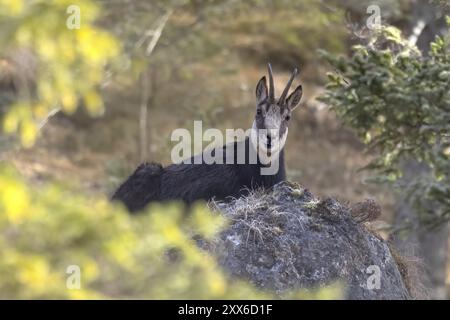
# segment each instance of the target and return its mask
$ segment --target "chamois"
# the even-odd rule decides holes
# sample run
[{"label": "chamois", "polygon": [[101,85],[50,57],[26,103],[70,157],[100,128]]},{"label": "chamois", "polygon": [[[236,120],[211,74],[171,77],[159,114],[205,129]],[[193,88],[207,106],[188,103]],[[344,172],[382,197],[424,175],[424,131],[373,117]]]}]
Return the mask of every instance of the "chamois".
[{"label": "chamois", "polygon": [[[223,161],[196,164],[195,158],[204,156],[205,151],[181,163],[172,164],[164,168],[158,164],[141,164],[135,171],[115,192],[112,199],[122,201],[127,207],[130,212],[135,212],[143,208],[152,201],[180,200],[188,204],[200,199],[209,200],[213,198],[225,201],[228,197],[238,197],[255,188],[269,188],[286,178],[284,159],[284,145],[287,137],[289,120],[292,112],[299,103],[302,95],[302,86],[300,85],[286,98],[292,83],[297,73],[297,69],[294,70],[287,84],[278,101],[275,100],[274,85],[272,70],[269,62],[268,66],[269,82],[269,91],[267,87],[265,75],[260,79],[256,87],[256,113],[250,133],[244,140],[224,145],[211,151],[212,156],[219,152],[219,156]],[[263,174],[262,170],[272,163],[277,163],[278,170],[270,174]],[[239,150],[245,150],[245,161],[238,161]],[[250,161],[252,151],[255,161]]]}]

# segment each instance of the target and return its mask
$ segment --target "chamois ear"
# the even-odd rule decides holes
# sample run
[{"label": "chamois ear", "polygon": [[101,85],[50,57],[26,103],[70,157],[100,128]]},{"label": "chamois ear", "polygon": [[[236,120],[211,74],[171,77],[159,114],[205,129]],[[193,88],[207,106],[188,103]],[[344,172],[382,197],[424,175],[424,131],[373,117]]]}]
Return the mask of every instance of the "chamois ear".
[{"label": "chamois ear", "polygon": [[286,101],[286,104],[289,110],[293,110],[296,108],[300,101],[302,96],[302,85],[299,85],[289,96]]},{"label": "chamois ear", "polygon": [[259,103],[267,99],[268,95],[268,93],[266,81],[266,77],[264,75],[259,81],[256,87],[256,95],[257,103]]}]

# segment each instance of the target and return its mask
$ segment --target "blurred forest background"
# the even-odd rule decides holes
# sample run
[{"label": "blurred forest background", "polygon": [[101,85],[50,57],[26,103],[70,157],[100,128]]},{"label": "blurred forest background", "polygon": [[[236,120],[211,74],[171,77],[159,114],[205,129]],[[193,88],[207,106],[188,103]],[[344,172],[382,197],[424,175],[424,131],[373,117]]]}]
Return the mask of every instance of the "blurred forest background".
[{"label": "blurred forest background", "polygon": [[[383,207],[383,215],[376,227],[401,248],[402,253],[419,264],[424,272],[423,279],[431,298],[446,299],[450,288],[450,271],[448,267],[449,157],[450,74],[446,17],[450,10],[448,1],[408,0],[377,1],[315,0],[169,0],[108,0],[52,1],[0,0],[0,113],[3,129],[0,139],[0,298],[68,297],[72,298],[97,297],[205,298],[267,296],[242,283],[229,282],[189,240],[189,225],[200,230],[218,230],[220,218],[208,215],[202,207],[194,209],[194,218],[185,227],[179,206],[151,208],[152,214],[131,221],[122,208],[108,204],[108,198],[118,185],[143,161],[170,163],[171,131],[179,127],[193,129],[193,120],[203,120],[204,127],[227,128],[248,128],[251,124],[255,106],[254,90],[269,61],[273,64],[277,93],[284,86],[294,65],[299,68],[304,97],[292,120],[286,151],[289,179],[300,183],[317,195],[330,196],[353,203],[372,197]],[[87,272],[88,284],[85,291],[68,291],[56,285],[65,282],[65,269],[71,260]],[[158,259],[150,270],[142,270],[144,264],[168,247],[177,247],[193,259],[172,265]],[[397,27],[371,31],[367,22],[374,12],[367,9],[374,5],[380,9],[381,24]],[[80,28],[69,28],[78,21],[67,21],[79,8]],[[310,297],[333,297],[333,292],[318,293]],[[151,290],[143,285],[146,281],[156,284]],[[192,280],[200,277],[208,277],[206,282]],[[377,79],[379,88],[372,89]]]}]

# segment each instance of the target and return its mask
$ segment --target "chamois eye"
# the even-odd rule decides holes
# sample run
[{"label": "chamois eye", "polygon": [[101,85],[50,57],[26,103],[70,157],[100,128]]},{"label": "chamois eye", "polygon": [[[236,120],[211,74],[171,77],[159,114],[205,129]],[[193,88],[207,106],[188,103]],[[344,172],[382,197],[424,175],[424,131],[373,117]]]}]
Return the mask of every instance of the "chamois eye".
[{"label": "chamois eye", "polygon": [[262,114],[262,110],[261,109],[257,109],[257,115],[261,115]]},{"label": "chamois eye", "polygon": [[289,116],[291,115],[287,115],[285,118],[286,121],[289,121],[291,117]]}]

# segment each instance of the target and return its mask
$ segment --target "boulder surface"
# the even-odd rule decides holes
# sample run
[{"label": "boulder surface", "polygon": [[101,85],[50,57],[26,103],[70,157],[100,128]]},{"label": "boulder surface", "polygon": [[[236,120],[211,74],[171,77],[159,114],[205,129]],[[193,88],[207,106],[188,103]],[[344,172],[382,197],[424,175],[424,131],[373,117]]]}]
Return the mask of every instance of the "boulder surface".
[{"label": "boulder surface", "polygon": [[281,297],[289,291],[308,288],[319,288],[339,281],[345,284],[345,299],[411,299],[407,282],[402,276],[401,267],[396,261],[395,256],[386,242],[366,226],[363,217],[372,217],[373,203],[368,206],[359,205],[357,218],[352,209],[334,199],[319,200],[303,187],[289,182],[284,182],[277,185],[269,192],[255,191],[246,196],[227,202],[211,202],[213,210],[219,211],[229,219],[230,223],[213,242],[207,245],[217,258],[221,266],[233,276],[248,280],[260,288],[273,291]]}]

